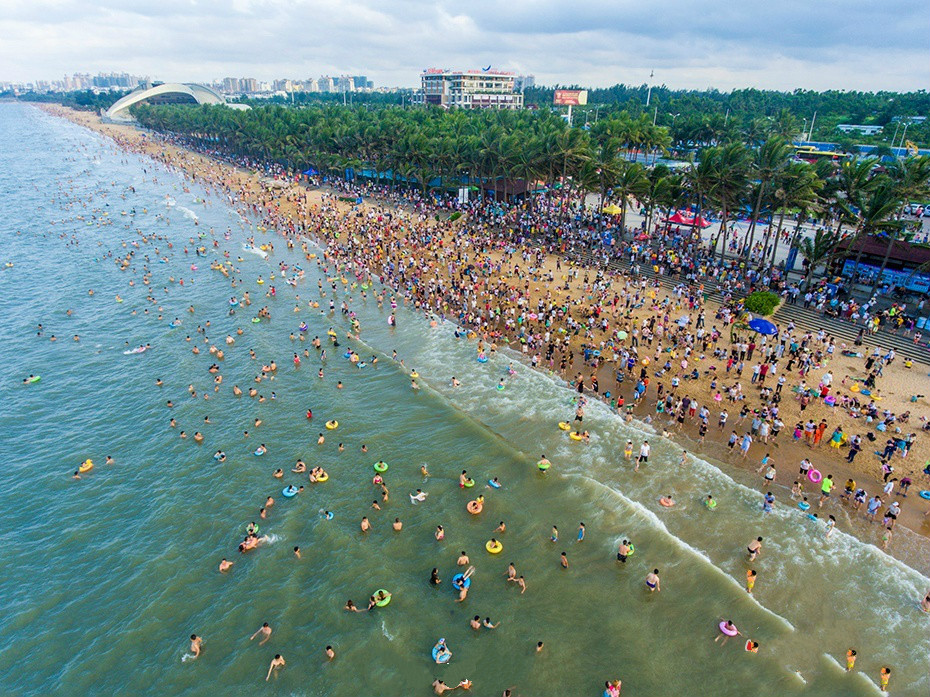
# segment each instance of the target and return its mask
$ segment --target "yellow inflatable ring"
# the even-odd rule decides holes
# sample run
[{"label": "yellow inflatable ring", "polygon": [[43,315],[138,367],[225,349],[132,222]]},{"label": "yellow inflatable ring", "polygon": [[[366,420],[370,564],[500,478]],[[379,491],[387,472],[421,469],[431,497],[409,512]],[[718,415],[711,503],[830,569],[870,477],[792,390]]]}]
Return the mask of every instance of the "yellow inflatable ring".
[{"label": "yellow inflatable ring", "polygon": [[577,432],[573,432],[569,434],[570,438],[575,441],[579,441],[583,440],[583,436]]},{"label": "yellow inflatable ring", "polygon": [[79,472],[84,473],[89,471],[93,468],[94,464],[91,459],[87,458],[79,467]]},{"label": "yellow inflatable ring", "polygon": [[323,474],[316,478],[316,483],[320,483],[328,481],[329,477],[327,473],[324,472]]},{"label": "yellow inflatable ring", "polygon": [[332,421],[327,421],[325,424],[326,428],[330,430],[333,430],[337,428],[339,424],[337,420],[330,420]]},{"label": "yellow inflatable ring", "polygon": [[486,544],[486,549],[489,553],[494,554],[499,554],[503,549],[502,543],[494,539],[491,539]]},{"label": "yellow inflatable ring", "polygon": [[566,431],[570,430],[571,426],[568,422],[559,422],[558,425],[561,430]]},{"label": "yellow inflatable ring", "polygon": [[476,515],[482,512],[483,508],[483,504],[477,500],[473,500],[468,502],[466,508],[469,513],[473,515]]},{"label": "yellow inflatable ring", "polygon": [[415,379],[418,378],[419,378],[419,376],[418,372],[414,371],[413,370],[410,374],[410,377]]}]

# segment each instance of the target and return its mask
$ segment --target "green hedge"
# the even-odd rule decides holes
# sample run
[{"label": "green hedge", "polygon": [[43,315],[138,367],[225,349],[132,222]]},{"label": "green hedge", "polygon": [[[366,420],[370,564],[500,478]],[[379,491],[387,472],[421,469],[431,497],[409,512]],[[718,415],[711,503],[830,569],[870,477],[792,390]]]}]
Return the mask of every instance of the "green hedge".
[{"label": "green hedge", "polygon": [[757,291],[749,295],[744,302],[744,306],[747,311],[757,315],[768,316],[772,314],[780,302],[780,297],[774,293],[762,291]]},{"label": "green hedge", "polygon": [[449,220],[450,222],[454,222],[462,216],[462,213],[459,211],[455,211],[450,215]]}]

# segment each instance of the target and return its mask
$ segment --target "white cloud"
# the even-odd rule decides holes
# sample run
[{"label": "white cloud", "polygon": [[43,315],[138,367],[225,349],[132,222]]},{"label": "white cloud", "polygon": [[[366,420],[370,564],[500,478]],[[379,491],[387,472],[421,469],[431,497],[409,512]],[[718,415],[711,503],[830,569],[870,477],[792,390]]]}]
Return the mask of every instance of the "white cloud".
[{"label": "white cloud", "polygon": [[538,82],[602,86],[623,82],[641,85],[655,68],[655,82],[685,88],[757,86],[763,88],[914,89],[927,88],[930,6],[923,0],[887,0],[877,3],[860,0],[744,0],[712,3],[699,0],[582,0],[572,3],[559,0],[239,0],[218,3],[211,0],[46,0],[0,0],[0,80],[21,81],[55,77],[76,71],[124,70],[165,80],[200,81],[231,75],[264,79],[350,73],[367,75],[381,85],[416,86],[421,68],[435,66],[470,68],[487,65],[535,74]]}]

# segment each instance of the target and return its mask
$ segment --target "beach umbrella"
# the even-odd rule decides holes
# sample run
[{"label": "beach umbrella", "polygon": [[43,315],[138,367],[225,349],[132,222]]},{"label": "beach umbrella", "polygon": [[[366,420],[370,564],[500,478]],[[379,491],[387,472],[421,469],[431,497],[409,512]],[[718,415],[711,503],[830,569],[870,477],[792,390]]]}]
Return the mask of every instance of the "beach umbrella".
[{"label": "beach umbrella", "polygon": [[748,321],[748,326],[753,330],[764,335],[774,335],[778,333],[777,327],[770,321],[760,318],[756,318]]},{"label": "beach umbrella", "polygon": [[610,215],[616,215],[621,213],[622,209],[615,204],[610,204],[603,209],[603,213],[604,212]]},{"label": "beach umbrella", "polygon": [[623,340],[627,338],[629,334],[625,331],[621,330],[617,333],[617,336],[619,340]]}]

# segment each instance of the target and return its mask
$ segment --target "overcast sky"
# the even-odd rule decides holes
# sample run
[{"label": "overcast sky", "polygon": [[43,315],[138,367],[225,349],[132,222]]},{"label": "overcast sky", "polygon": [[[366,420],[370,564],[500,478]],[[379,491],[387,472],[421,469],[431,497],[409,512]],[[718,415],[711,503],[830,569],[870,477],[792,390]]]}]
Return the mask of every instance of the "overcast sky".
[{"label": "overcast sky", "polygon": [[232,0],[0,0],[0,80],[25,81],[57,78],[72,72],[124,71],[168,81],[206,81],[231,75],[261,79],[317,77],[322,74],[365,74],[379,86],[415,86],[424,67],[473,68],[486,66],[536,75],[537,84],[579,84],[587,86],[646,83],[653,69],[655,83],[677,88],[736,87],[888,90],[930,89],[930,2],[923,0],[655,0]]}]

